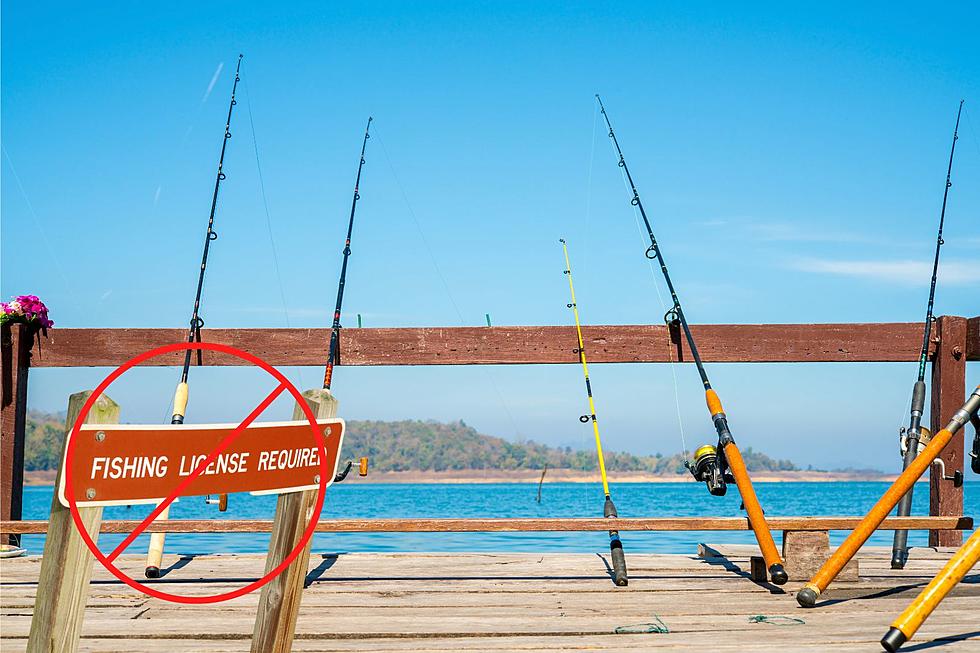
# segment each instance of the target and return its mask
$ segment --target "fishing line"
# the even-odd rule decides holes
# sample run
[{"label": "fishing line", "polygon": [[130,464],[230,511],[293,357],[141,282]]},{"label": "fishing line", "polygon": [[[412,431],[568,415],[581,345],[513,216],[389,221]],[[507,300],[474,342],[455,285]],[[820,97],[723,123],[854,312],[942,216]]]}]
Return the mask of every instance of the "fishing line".
[{"label": "fishing line", "polygon": [[[258,147],[250,98],[248,78],[243,79],[249,123],[252,137],[257,172],[269,239],[285,324],[287,328],[292,328],[288,310],[280,268],[277,248],[273,232],[271,214],[269,207]],[[306,386],[302,367],[298,367],[298,373],[302,387]]]},{"label": "fishing line", "polygon": [[614,627],[614,634],[646,634],[650,633],[663,634],[667,634],[671,632],[667,624],[661,619],[659,615],[653,614],[654,621],[650,623],[634,624]]},{"label": "fishing line", "polygon": [[980,140],[978,140],[977,134],[974,128],[970,114],[968,106],[964,104],[965,113],[967,118],[967,123],[969,127],[975,146],[977,150],[978,156],[980,156]]},{"label": "fishing line", "polygon": [[[683,424],[682,410],[679,399],[679,387],[671,343],[669,341],[666,348],[672,380],[674,400],[679,432],[682,443],[682,453],[685,459],[689,458],[689,450],[686,440],[686,436]],[[662,295],[656,272],[653,266],[653,259],[647,258],[646,261],[651,275],[651,279],[662,310],[666,311],[666,305]],[[631,205],[634,219],[640,241],[645,248],[645,236],[640,223],[640,217],[636,205]],[[623,166],[619,166],[623,183],[628,197],[633,197]],[[610,139],[610,146],[617,164],[619,159],[614,146]]]},{"label": "fishing line", "polygon": [[432,249],[421,225],[396,172],[379,130],[376,127],[376,136],[381,146],[387,163],[405,204],[420,236],[433,267],[456,314],[461,324],[464,325],[464,320],[461,312],[454,298],[437,262]]},{"label": "fishing line", "polygon": [[279,259],[272,226],[272,222],[260,159],[250,99],[249,85],[247,78],[243,78],[250,129],[253,139],[253,146],[258,177],[269,239],[280,296],[283,313],[287,327],[291,327],[279,263]]},{"label": "fishing line", "polygon": [[[592,199],[593,173],[595,154],[595,143],[597,134],[598,120],[598,107],[594,105],[593,125],[588,172],[587,178],[586,193],[585,234],[589,234],[589,227],[591,219],[592,205]],[[588,255],[590,248],[586,248],[586,257]]]},{"label": "fishing line", "polygon": [[[400,192],[406,207],[417,229],[433,267],[443,286],[445,292],[456,314],[461,326],[466,326],[462,313],[451,292],[448,284],[439,266],[416,214],[408,198],[407,193],[396,172],[382,137],[376,127],[375,134],[381,147],[392,176]],[[507,417],[516,436],[520,437],[520,431],[505,399],[488,367],[484,365],[479,366],[489,381]]]},{"label": "fishing line", "polygon": [[[590,145],[590,151],[586,190],[586,203],[584,231],[587,241],[591,240],[589,236],[589,228],[591,220],[593,175],[595,152],[595,145],[598,121],[598,108],[594,105],[592,137]],[[581,509],[587,513],[592,493],[591,488],[583,483],[582,491],[579,493],[582,504]],[[585,429],[580,429],[580,435],[579,450],[586,451],[586,444],[587,434]],[[591,247],[585,247],[585,257],[587,261]]]},{"label": "fishing line", "polygon": [[76,295],[72,290],[66,275],[41,223],[36,213],[33,205],[24,187],[5,145],[0,144],[5,158],[12,173],[37,230],[41,237],[50,258],[60,277],[68,298],[73,303],[75,308],[80,314],[84,313],[82,306],[77,302]]},{"label": "fishing line", "polygon": [[755,615],[749,617],[748,621],[751,623],[762,623],[780,627],[790,626],[805,625],[805,620],[797,618],[780,615]]}]

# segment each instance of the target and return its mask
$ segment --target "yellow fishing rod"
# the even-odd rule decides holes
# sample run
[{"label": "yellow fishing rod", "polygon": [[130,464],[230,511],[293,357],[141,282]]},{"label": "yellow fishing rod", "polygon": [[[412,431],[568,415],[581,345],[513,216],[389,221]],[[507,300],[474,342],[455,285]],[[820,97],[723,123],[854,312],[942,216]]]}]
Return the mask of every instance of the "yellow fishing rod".
[{"label": "yellow fishing rod", "polygon": [[[564,273],[568,278],[571,300],[567,307],[572,309],[577,333],[578,347],[576,351],[582,366],[588,398],[589,414],[580,416],[580,421],[584,423],[591,421],[593,429],[598,462],[605,499],[603,512],[605,518],[618,518],[617,510],[611,498],[594,401],[589,375],[584,343],[574,288],[567,243],[564,239],[560,239],[562,246],[566,265]],[[609,537],[614,581],[617,586],[626,586],[629,582],[622,543],[617,530],[609,530]]]},{"label": "yellow fishing rod", "polygon": [[912,638],[919,628],[951,590],[957,585],[980,559],[980,530],[978,528],[961,548],[954,554],[943,568],[917,597],[893,623],[881,642],[882,646],[891,653],[897,651],[908,639]]},{"label": "yellow fishing rod", "polygon": [[976,427],[980,421],[977,416],[980,405],[980,386],[976,387],[963,406],[955,412],[946,427],[935,434],[928,444],[910,463],[858,525],[804,587],[797,594],[797,602],[804,607],[813,607],[820,596],[871,535],[942,452],[958,431],[971,421]]}]

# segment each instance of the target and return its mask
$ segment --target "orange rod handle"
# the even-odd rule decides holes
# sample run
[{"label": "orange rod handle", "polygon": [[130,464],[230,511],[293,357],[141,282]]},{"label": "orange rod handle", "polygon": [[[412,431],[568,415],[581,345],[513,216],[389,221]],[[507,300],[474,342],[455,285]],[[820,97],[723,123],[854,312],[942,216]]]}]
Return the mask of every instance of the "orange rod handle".
[{"label": "orange rod handle", "polygon": [[716,392],[712,389],[708,389],[706,392],[706,400],[709,411],[709,413],[713,416],[723,412],[722,404]]},{"label": "orange rod handle", "polygon": [[748,516],[749,522],[758,542],[767,567],[777,564],[781,565],[782,561],[765,518],[763,511],[753,487],[743,459],[737,447],[733,441],[725,445],[724,454],[731,472],[734,477]]},{"label": "orange rod handle", "polygon": [[951,440],[953,434],[947,429],[943,429],[937,433],[926,447],[894,482],[864,518],[806,585],[802,591],[811,590],[818,596],[824,591],[894,508],[904,495],[909,491]]},{"label": "orange rod handle", "polygon": [[980,559],[980,530],[977,530],[951,558],[937,575],[896,620],[892,623],[892,627],[901,631],[909,640],[943,599],[964,577]]}]

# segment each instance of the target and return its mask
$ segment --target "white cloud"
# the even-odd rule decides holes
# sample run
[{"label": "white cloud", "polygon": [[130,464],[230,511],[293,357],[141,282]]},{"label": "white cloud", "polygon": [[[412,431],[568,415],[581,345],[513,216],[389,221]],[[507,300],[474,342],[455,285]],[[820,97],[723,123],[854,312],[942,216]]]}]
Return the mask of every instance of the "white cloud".
[{"label": "white cloud", "polygon": [[755,223],[747,225],[747,230],[752,237],[758,240],[773,242],[818,242],[841,243],[859,243],[870,242],[879,243],[883,241],[880,235],[871,236],[855,232],[829,229],[793,223],[767,222],[769,223]]},{"label": "white cloud", "polygon": [[[910,285],[926,284],[931,276],[932,268],[931,262],[923,261],[897,260],[888,261],[878,260],[837,260],[814,258],[800,258],[790,262],[790,267],[804,271]],[[941,282],[948,284],[980,284],[980,261],[950,261],[941,262],[938,275]]]},{"label": "white cloud", "polygon": [[223,68],[223,62],[218,64],[218,65],[213,75],[201,100],[201,104],[204,104],[208,99],[211,93],[215,86],[218,79]]},{"label": "white cloud", "polygon": [[877,245],[906,246],[915,241],[901,240],[874,231],[866,232],[837,227],[830,223],[793,221],[787,220],[760,221],[744,216],[728,218],[713,218],[701,221],[700,226],[726,229],[734,235],[759,243],[794,243],[872,244]]}]

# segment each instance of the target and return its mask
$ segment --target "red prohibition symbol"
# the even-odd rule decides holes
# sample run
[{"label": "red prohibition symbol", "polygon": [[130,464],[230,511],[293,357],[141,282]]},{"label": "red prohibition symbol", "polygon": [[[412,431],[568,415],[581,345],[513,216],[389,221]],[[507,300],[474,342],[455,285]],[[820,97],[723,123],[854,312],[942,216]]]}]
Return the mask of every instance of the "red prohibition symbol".
[{"label": "red prohibition symbol", "polygon": [[[183,604],[204,604],[221,602],[236,598],[261,588],[286,570],[305,548],[315,531],[324,500],[327,479],[334,473],[328,470],[324,436],[318,427],[315,416],[297,388],[280,372],[266,362],[253,355],[226,345],[203,342],[184,342],[155,348],[131,359],[116,369],[103,380],[87,400],[73,426],[67,442],[64,468],[66,496],[72,518],[80,535],[97,560],[115,577],[140,592],[159,599]],[[182,596],[157,590],[128,576],[115,565],[114,561],[118,554],[150,525],[157,514],[176,497],[181,488],[176,490],[113,552],[107,555],[100,550],[83,523],[73,492],[72,464],[75,441],[79,431],[96,400],[123,374],[146,360],[162,355],[185,350],[199,350],[219,352],[237,357],[265,370],[278,382],[276,389],[244,420],[235,433],[242,431],[281,393],[287,390],[296,400],[310,424],[312,433],[319,453],[320,467],[318,495],[310,522],[297,545],[279,565],[261,578],[240,588],[220,594],[203,596]],[[231,441],[230,437],[202,463],[196,471],[200,471]]]}]

